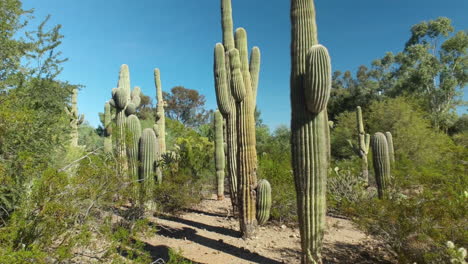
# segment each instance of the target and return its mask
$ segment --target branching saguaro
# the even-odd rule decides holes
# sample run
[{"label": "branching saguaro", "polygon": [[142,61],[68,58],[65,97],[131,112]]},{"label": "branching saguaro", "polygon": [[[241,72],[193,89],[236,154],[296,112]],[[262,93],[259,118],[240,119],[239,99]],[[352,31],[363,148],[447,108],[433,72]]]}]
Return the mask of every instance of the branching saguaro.
[{"label": "branching saguaro", "polygon": [[260,51],[255,46],[252,51],[249,63],[246,31],[242,28],[237,29],[234,36],[233,29],[231,0],[221,0],[221,8],[223,39],[223,44],[218,43],[215,48],[215,61],[214,69],[216,93],[219,110],[226,120],[227,148],[227,163],[230,185],[230,192],[234,210],[239,209],[241,231],[244,238],[252,236],[257,226],[256,215],[257,160],[256,151],[255,126],[254,114],[260,64]]},{"label": "branching saguaro", "polygon": [[361,159],[361,166],[362,176],[366,183],[368,183],[369,179],[368,166],[368,157],[370,142],[370,135],[365,132],[363,120],[361,107],[357,105],[356,114],[357,123],[358,137],[358,153]]},{"label": "branching saguaro", "polygon": [[322,241],[324,233],[326,206],[326,181],[329,165],[329,132],[326,107],[328,102],[331,86],[331,64],[327,49],[323,46],[318,44],[317,29],[315,18],[315,8],[313,0],[291,0],[291,18],[292,32],[291,55],[292,64],[291,79],[291,104],[292,108],[291,131],[292,159],[297,197],[297,205],[301,239],[302,254],[301,259],[302,264],[322,263],[321,256]]},{"label": "branching saguaro", "polygon": [[71,106],[67,107],[65,107],[65,111],[69,117],[70,121],[70,130],[71,128],[70,135],[71,140],[70,145],[73,147],[78,147],[78,140],[79,136],[78,131],[78,127],[83,123],[84,119],[84,115],[82,113],[81,116],[78,112],[77,104],[78,90],[76,87],[73,91],[72,95]]}]

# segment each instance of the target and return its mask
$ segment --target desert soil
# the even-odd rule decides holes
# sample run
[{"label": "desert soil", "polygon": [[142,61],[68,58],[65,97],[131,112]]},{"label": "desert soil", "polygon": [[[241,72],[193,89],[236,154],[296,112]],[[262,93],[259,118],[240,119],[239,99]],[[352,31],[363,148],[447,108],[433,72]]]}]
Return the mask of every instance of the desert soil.
[{"label": "desert soil", "polygon": [[[215,264],[263,263],[268,264],[286,263],[291,264],[300,263],[300,240],[298,228],[291,228],[284,225],[268,224],[259,228],[256,237],[246,240],[241,239],[237,220],[229,216],[230,201],[228,198],[222,201],[218,201],[214,199],[206,200],[194,208],[185,212],[179,216],[160,216],[149,219],[157,226],[158,233],[154,236],[142,238],[146,249],[150,252],[154,261],[161,259],[167,261],[169,248],[180,250],[183,256],[194,263]],[[388,253],[379,242],[360,231],[348,220],[331,217],[327,217],[327,229],[324,240],[323,258],[325,264],[340,263],[366,264],[375,263],[389,264],[394,262]],[[164,263],[160,261],[154,263]]]}]

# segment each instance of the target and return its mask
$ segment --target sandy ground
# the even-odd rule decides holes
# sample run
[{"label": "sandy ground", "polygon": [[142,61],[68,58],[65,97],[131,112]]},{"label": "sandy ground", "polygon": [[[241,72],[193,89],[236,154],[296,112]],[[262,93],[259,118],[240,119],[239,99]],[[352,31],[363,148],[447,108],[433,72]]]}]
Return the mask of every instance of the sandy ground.
[{"label": "sandy ground", "polygon": [[[230,199],[219,201],[213,199],[204,201],[196,207],[177,217],[171,216],[164,216],[150,219],[155,223],[158,231],[154,237],[146,237],[142,239],[154,260],[161,258],[167,260],[169,248],[182,250],[182,255],[187,259],[196,263],[213,264],[267,263],[271,264],[284,263],[299,264],[300,244],[299,230],[292,228],[270,224],[260,227],[256,237],[246,240],[241,239],[237,220],[227,216],[230,205]],[[325,263],[351,263],[355,264],[380,263],[395,263],[379,243],[354,227],[350,221],[337,218],[327,217],[327,230],[325,237],[323,255]]]}]

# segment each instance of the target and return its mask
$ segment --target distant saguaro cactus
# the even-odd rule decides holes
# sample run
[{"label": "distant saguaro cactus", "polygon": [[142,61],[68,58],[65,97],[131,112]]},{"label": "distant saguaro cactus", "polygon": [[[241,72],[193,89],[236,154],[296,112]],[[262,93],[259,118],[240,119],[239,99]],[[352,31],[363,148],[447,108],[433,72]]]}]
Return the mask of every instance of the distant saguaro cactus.
[{"label": "distant saguaro cactus", "polygon": [[258,181],[257,192],[257,220],[259,225],[261,225],[265,224],[268,220],[270,216],[270,211],[272,203],[271,190],[271,186],[269,182],[265,179],[263,179]]},{"label": "distant saguaro cactus", "polygon": [[166,152],[165,133],[165,103],[163,99],[162,86],[161,84],[160,71],[159,69],[155,69],[154,72],[154,77],[156,89],[157,100],[156,119],[156,123],[158,131],[157,135],[159,143],[160,149],[160,153],[163,154]]},{"label": "distant saguaro cactus", "polygon": [[385,134],[378,132],[373,135],[372,141],[372,145],[373,161],[374,169],[378,190],[378,195],[380,199],[384,198],[387,186],[390,179],[391,171],[391,167],[387,140]]},{"label": "distant saguaro cactus", "polygon": [[70,121],[70,129],[71,127],[70,136],[70,145],[74,147],[78,147],[78,140],[79,136],[78,131],[78,126],[82,124],[84,120],[84,115],[79,115],[77,105],[78,89],[74,87],[72,95],[71,106],[69,106],[65,107],[65,111],[69,117]]},{"label": "distant saguaro cactus", "polygon": [[215,162],[217,182],[217,194],[218,200],[224,200],[224,185],[225,171],[224,173],[225,165],[224,145],[223,136],[223,118],[220,112],[217,110],[214,114],[214,119],[215,141]]},{"label": "distant saguaro cactus", "polygon": [[366,133],[365,133],[362,115],[362,111],[360,106],[357,106],[356,113],[357,122],[358,140],[358,153],[361,159],[361,169],[363,178],[367,184],[369,179],[368,172],[368,157],[370,142],[370,135]]},{"label": "distant saguaro cactus", "polygon": [[323,46],[318,44],[317,29],[315,18],[315,8],[313,0],[291,0],[291,17],[292,33],[291,54],[292,63],[291,82],[291,103],[292,109],[291,132],[292,160],[297,198],[297,206],[301,240],[302,253],[301,260],[303,264],[322,263],[321,256],[322,243],[325,226],[326,200],[326,181],[329,165],[329,127],[326,109],[331,89],[331,63],[327,49]]},{"label": "distant saguaro cactus", "polygon": [[102,122],[104,127],[104,151],[107,153],[112,153],[113,149],[112,142],[112,119],[113,119],[111,111],[111,106],[109,102],[106,102],[105,104],[103,118]]}]

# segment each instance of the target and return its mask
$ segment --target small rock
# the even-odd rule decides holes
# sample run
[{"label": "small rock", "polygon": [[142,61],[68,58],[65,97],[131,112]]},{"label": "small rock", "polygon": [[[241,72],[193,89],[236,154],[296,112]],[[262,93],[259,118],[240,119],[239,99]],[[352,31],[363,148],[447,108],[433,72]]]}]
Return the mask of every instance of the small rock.
[{"label": "small rock", "polygon": [[281,229],[286,229],[287,228],[286,225],[281,225]]}]

